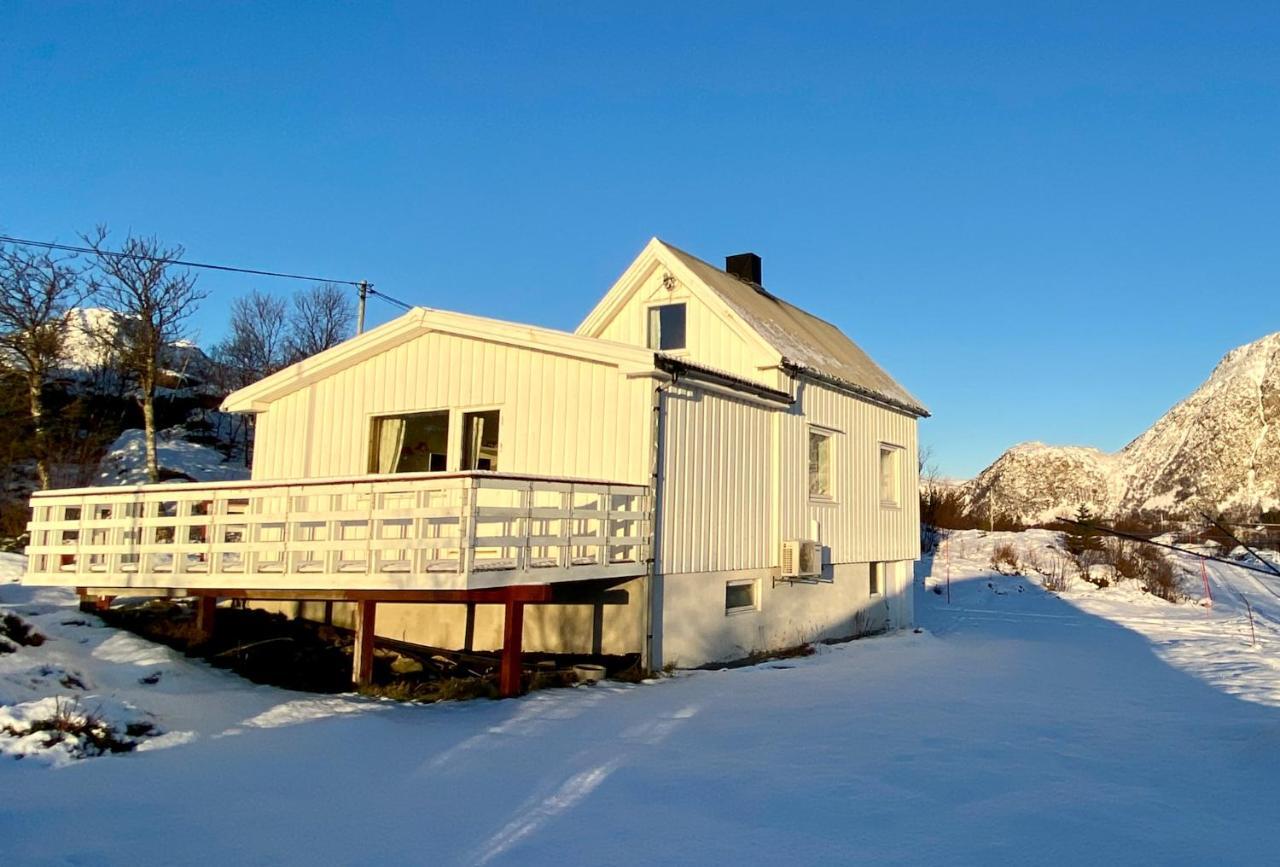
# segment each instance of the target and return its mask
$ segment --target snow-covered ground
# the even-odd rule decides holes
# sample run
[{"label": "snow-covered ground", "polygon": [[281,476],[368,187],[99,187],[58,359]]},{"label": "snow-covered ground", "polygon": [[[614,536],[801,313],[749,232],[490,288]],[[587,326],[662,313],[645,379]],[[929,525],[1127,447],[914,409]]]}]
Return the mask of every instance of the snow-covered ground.
[{"label": "snow-covered ground", "polygon": [[[145,751],[54,766],[44,759],[0,760],[0,845],[7,863],[369,863],[389,860],[439,864],[646,863],[842,863],[864,859],[903,863],[1264,863],[1274,859],[1274,805],[1280,797],[1280,690],[1274,665],[1280,634],[1266,625],[1254,650],[1222,582],[1214,609],[1164,603],[1127,588],[1049,595],[1028,579],[995,575],[988,566],[993,538],[970,534],[919,571],[916,612],[924,630],[823,648],[816,656],[728,671],[691,673],[651,683],[537,692],[518,700],[411,706],[347,696],[316,697],[257,686],[98,624],[63,593],[0,585],[0,605],[32,622],[52,640],[0,657],[6,700],[50,694],[50,679],[29,687],[21,674],[45,665],[76,671],[86,683],[84,703],[108,698],[131,713],[150,714],[163,732]],[[933,592],[950,575],[951,597]]]},{"label": "snow-covered ground", "polygon": [[[228,462],[217,449],[185,440],[181,427],[158,431],[156,444],[157,460],[162,469],[182,474],[191,480],[200,482],[233,481],[249,478],[249,470],[237,463]],[[143,430],[130,429],[124,431],[108,449],[101,461],[97,485],[128,485],[147,483],[145,440]]]}]

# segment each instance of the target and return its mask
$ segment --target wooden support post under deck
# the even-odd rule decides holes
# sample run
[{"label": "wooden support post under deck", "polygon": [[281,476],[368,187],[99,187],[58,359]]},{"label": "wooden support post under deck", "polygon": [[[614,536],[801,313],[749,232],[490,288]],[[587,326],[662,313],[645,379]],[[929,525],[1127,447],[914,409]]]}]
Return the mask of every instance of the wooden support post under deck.
[{"label": "wooden support post under deck", "polygon": [[355,632],[355,642],[353,650],[353,682],[357,687],[369,685],[372,681],[376,602],[361,600],[356,603]]},{"label": "wooden support post under deck", "polygon": [[500,693],[502,697],[515,697],[522,693],[522,670],[521,661],[524,603],[510,599],[505,604],[504,635],[500,673]]},{"label": "wooden support post under deck", "polygon": [[196,629],[202,640],[207,640],[213,636],[216,612],[217,596],[201,596],[196,599]]},{"label": "wooden support post under deck", "polygon": [[99,611],[105,611],[110,609],[111,604],[115,597],[113,596],[98,596],[94,601],[94,607]]}]

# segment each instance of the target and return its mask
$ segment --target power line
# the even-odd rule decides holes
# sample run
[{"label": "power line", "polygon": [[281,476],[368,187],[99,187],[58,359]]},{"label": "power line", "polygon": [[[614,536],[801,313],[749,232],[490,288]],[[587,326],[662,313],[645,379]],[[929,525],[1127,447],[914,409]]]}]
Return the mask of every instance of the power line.
[{"label": "power line", "polygon": [[407,311],[413,309],[414,305],[396,299],[372,288],[371,283],[367,290],[369,295],[378,297],[389,303],[400,307]]},{"label": "power line", "polygon": [[22,239],[0,235],[0,242],[71,252],[105,256],[122,259],[140,260],[198,268],[281,278],[303,280],[320,283],[330,283],[354,286],[358,286],[360,281],[335,279],[214,264],[175,259],[169,259],[115,251],[96,250],[89,247]]},{"label": "power line", "polygon": [[363,281],[336,279],[262,270],[177,259],[169,259],[125,252],[100,250],[90,247],[24,239],[0,235],[0,242],[77,253],[146,261],[197,268],[280,278],[302,280],[315,283],[327,283],[363,287],[368,294],[407,311],[414,309],[413,305],[374,289],[373,284]]}]

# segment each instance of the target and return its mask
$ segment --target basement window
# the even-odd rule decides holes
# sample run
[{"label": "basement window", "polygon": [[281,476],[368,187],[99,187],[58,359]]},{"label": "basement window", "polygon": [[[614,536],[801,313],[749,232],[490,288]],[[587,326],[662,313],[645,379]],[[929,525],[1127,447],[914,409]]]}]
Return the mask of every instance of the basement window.
[{"label": "basement window", "polygon": [[647,344],[648,348],[662,351],[671,350],[678,350],[686,348],[686,305],[682,303],[651,307],[648,311],[648,325]]},{"label": "basement window", "polygon": [[901,504],[901,457],[902,449],[895,446],[881,444],[879,453],[880,500],[883,507],[898,508]]},{"label": "basement window", "polygon": [[448,445],[449,411],[439,411],[378,417],[373,420],[369,466],[369,471],[379,474],[445,471],[448,467]]},{"label": "basement window", "polygon": [[726,583],[725,600],[725,613],[730,614],[758,610],[758,582],[754,580],[734,580]]},{"label": "basement window", "polygon": [[882,562],[874,562],[869,565],[869,595],[875,596],[883,594],[885,585],[885,574],[886,564]]}]

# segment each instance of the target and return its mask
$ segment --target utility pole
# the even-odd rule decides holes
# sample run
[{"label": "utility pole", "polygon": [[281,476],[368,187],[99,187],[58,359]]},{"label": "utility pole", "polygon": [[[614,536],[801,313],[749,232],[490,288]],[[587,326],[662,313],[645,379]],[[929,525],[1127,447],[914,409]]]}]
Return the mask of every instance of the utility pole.
[{"label": "utility pole", "polygon": [[362,279],[358,284],[358,304],[356,333],[361,334],[364,330],[366,305],[369,287],[368,281]]}]

